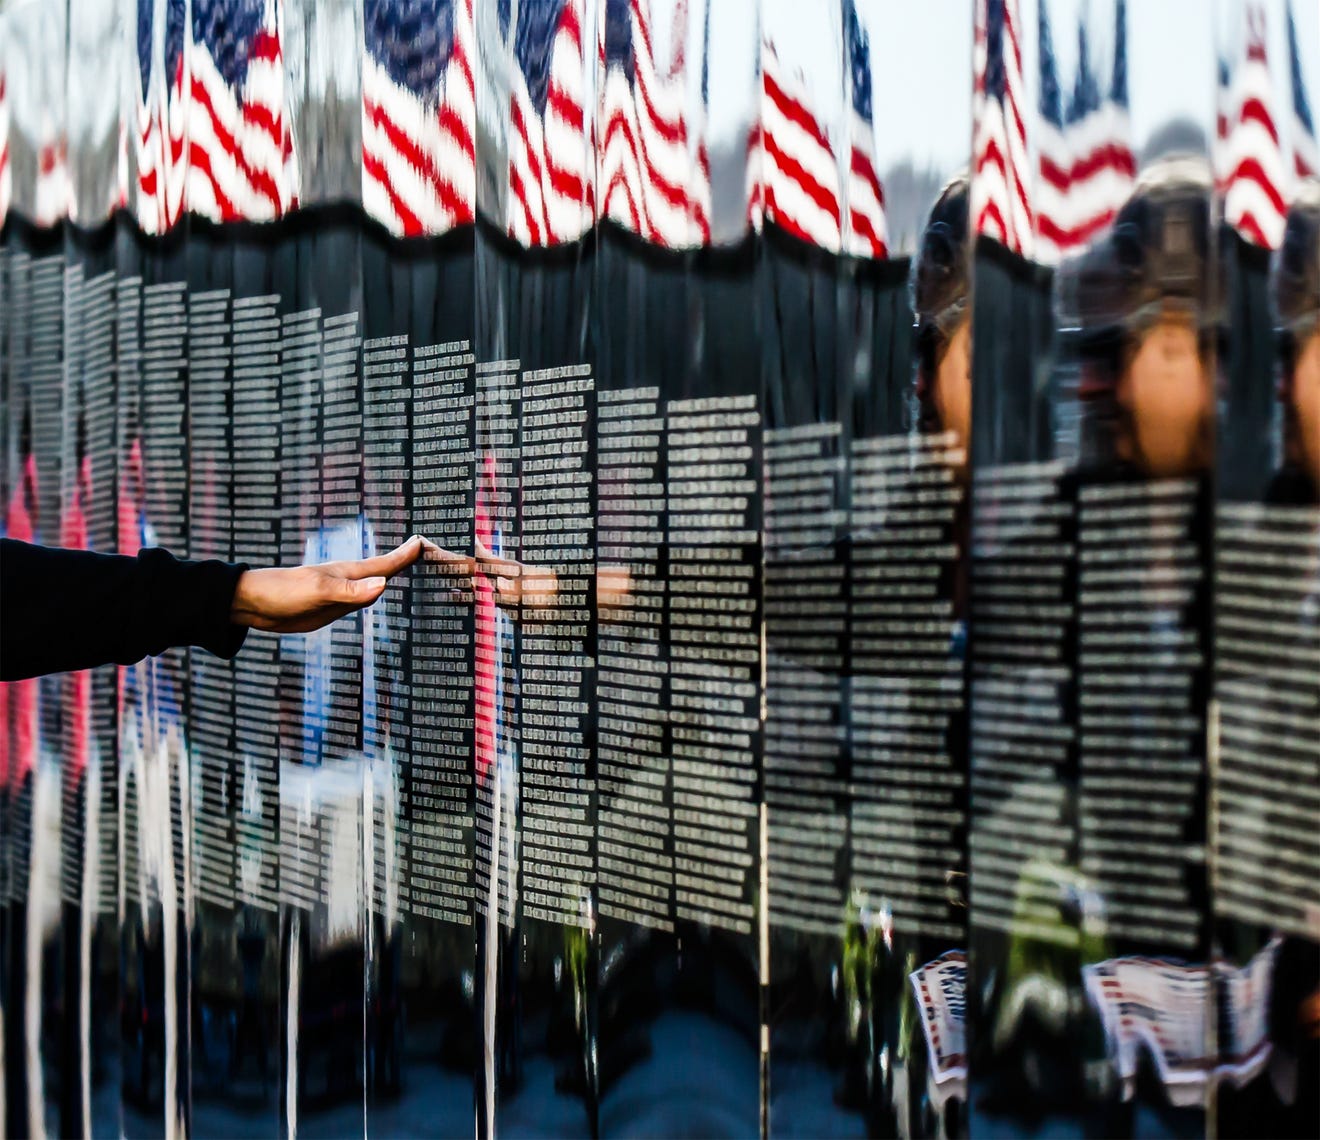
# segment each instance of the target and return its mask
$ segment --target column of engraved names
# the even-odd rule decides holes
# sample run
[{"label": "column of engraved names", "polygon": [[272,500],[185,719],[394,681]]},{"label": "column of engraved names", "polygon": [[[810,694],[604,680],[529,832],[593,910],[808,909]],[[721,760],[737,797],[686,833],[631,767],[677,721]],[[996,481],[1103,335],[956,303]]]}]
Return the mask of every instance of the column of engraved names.
[{"label": "column of engraved names", "polygon": [[[134,458],[140,441],[142,280],[140,276],[127,274],[118,277],[115,292],[115,335],[117,385],[116,418],[117,446],[116,469],[119,492],[125,503],[140,509],[138,465]],[[125,747],[127,734],[135,733],[142,716],[126,692],[118,726],[123,797],[118,806],[123,884],[136,883],[140,878],[140,809],[135,781],[128,779],[133,754]],[[118,524],[117,548],[123,553],[135,549],[136,518],[126,511]]]},{"label": "column of engraved names", "polygon": [[[6,458],[10,483],[9,495],[3,504],[7,534],[20,521],[19,506],[28,503],[25,489],[30,427],[32,382],[28,339],[31,323],[30,256],[20,249],[0,246],[8,257],[6,308],[2,316],[6,324],[6,371],[9,386],[9,421],[6,425],[9,453]],[[5,829],[0,838],[6,849],[7,897],[15,901],[27,901],[29,876],[28,855],[31,849],[30,783],[17,768],[18,763],[26,764],[26,757],[17,751],[17,741],[10,737],[14,747],[16,768],[8,777],[12,784]],[[23,708],[18,699],[20,691],[32,692],[37,686],[30,684],[9,689],[14,729],[18,727]],[[11,732],[10,723],[5,723],[4,732]]]},{"label": "column of engraved names", "polygon": [[838,501],[844,460],[840,453],[841,424],[823,423],[765,431],[765,616],[766,650],[765,791],[768,815],[770,924],[820,934],[836,934],[844,902],[836,864],[847,843],[847,797],[842,683],[847,613],[845,566],[839,554],[844,517]]},{"label": "column of engraved names", "polygon": [[1218,825],[1215,833],[1216,909],[1221,915],[1311,938],[1314,916],[1320,909],[1320,834],[1314,824],[1320,812],[1320,580],[1320,511],[1319,507],[1221,503],[1216,520],[1215,627],[1216,694],[1219,717],[1215,798]]},{"label": "column of engraved names", "polygon": [[1024,897],[1015,923],[1015,895],[1029,891],[1023,873],[1034,862],[1065,868],[1073,863],[1072,831],[1065,818],[1075,733],[1066,700],[1073,674],[1071,655],[1073,615],[1071,588],[1073,505],[1061,488],[1062,466],[1043,462],[976,470],[973,484],[972,651],[970,752],[972,812],[969,841],[972,919],[978,926],[1056,939],[1077,934],[1061,934],[1053,886],[1041,883],[1041,898]]},{"label": "column of engraved names", "polygon": [[[57,541],[61,546],[86,547],[84,503],[80,491],[80,453],[85,435],[83,381],[83,266],[75,262],[64,267],[62,307],[63,319],[63,375],[60,382],[62,425],[59,440],[58,468],[62,484],[56,490],[61,513]],[[87,819],[79,804],[80,785],[90,774],[87,769],[90,747],[90,674],[82,672],[51,678],[58,693],[59,740],[52,738],[62,762],[61,893],[65,902],[77,903],[81,897]]]},{"label": "column of engraved names", "polygon": [[[518,874],[517,845],[511,833],[516,824],[511,807],[516,800],[515,789],[505,786],[510,778],[501,759],[517,752],[520,738],[516,632],[512,621],[496,607],[488,590],[481,589],[476,600],[474,691],[475,749],[478,783],[476,799],[478,853],[475,884],[478,911],[485,915],[492,890],[496,890],[501,924],[511,927],[514,923]],[[519,558],[519,507],[521,372],[518,359],[476,362],[477,417],[475,479],[477,537],[493,552],[509,559]]]},{"label": "column of engraved names", "polygon": [[[320,310],[311,309],[286,314],[281,318],[280,407],[280,543],[284,565],[296,565],[304,561],[306,541],[320,524],[321,387],[322,327]],[[307,638],[298,635],[280,638],[280,798],[285,810],[280,810],[278,872],[281,903],[312,907],[320,898],[319,862],[313,818],[307,812],[295,810],[292,776],[318,760],[306,723],[304,705],[308,663]]]},{"label": "column of engraved names", "polygon": [[[143,536],[143,545],[160,545],[178,554],[187,554],[188,463],[187,459],[186,286],[181,280],[147,284],[143,290],[142,347],[142,409],[143,471],[148,532]],[[152,671],[156,742],[164,744],[181,738],[186,704],[185,680],[187,651],[172,648],[160,656]],[[170,812],[175,882],[185,882],[189,838],[183,812],[183,771],[176,769],[170,773]],[[179,906],[186,906],[186,892],[178,892]],[[164,820],[153,820],[150,826],[163,827]]]},{"label": "column of engraved names", "polygon": [[[323,319],[322,398],[322,442],[325,457],[321,502],[323,527],[332,543],[344,535],[352,536],[352,556],[363,557],[362,504],[362,408],[358,366],[359,340],[357,312]],[[328,691],[328,713],[323,743],[324,756],[342,756],[355,752],[361,745],[364,618],[360,612],[331,625]]]},{"label": "column of engraved names", "polygon": [[[57,545],[62,539],[62,457],[64,441],[64,396],[63,371],[64,339],[64,265],[62,255],[33,257],[28,281],[30,293],[29,358],[32,460],[37,478],[31,488],[36,509],[35,528],[37,541]],[[42,747],[54,751],[60,746],[63,679],[58,676],[44,676],[36,682],[40,693],[39,720]]]},{"label": "column of engraved names", "polygon": [[[410,811],[407,902],[414,913],[467,925],[473,921],[473,687],[474,650],[471,585],[434,568],[426,568],[412,586],[411,699],[413,729],[409,805]],[[413,410],[413,528],[449,551],[472,549],[474,431],[473,360],[468,341],[415,347],[412,366]]]},{"label": "column of engraved names", "polygon": [[662,640],[666,591],[663,570],[665,490],[662,480],[664,425],[655,388],[597,392],[598,564],[602,577],[621,571],[627,572],[627,599],[614,610],[600,609],[597,645],[597,781],[599,812],[598,858],[600,913],[658,929],[672,930],[673,861],[669,758],[665,739],[667,657]]},{"label": "column of engraved names", "polygon": [[[281,369],[281,326],[278,295],[264,295],[233,300],[233,505],[235,558],[255,566],[277,564],[280,555]],[[278,899],[279,644],[275,635],[252,631],[236,664],[235,684],[236,806],[235,880],[240,902],[272,910]]]},{"label": "column of engraved names", "polygon": [[[84,366],[87,427],[86,440],[91,476],[87,510],[89,543],[94,550],[111,553],[117,549],[117,416],[115,375],[116,281],[114,273],[107,271],[87,281],[84,308],[85,331]],[[114,913],[117,903],[118,801],[118,771],[115,735],[118,698],[117,667],[109,666],[97,671],[93,683],[92,733],[93,755],[100,771],[100,796],[98,822],[100,880],[97,897],[101,913]]]},{"label": "column of engraved names", "polygon": [[[229,290],[221,289],[194,292],[188,296],[189,423],[190,503],[188,515],[190,551],[195,558],[234,561],[231,527],[232,515],[230,429],[230,357]],[[194,825],[194,870],[199,897],[224,908],[233,904],[233,740],[234,710],[233,665],[204,652],[190,654],[189,739],[195,764],[201,769],[197,790],[201,800]]]},{"label": "column of engraved names", "polygon": [[[412,720],[410,700],[411,585],[413,573],[392,578],[380,600],[364,614],[364,671],[369,679],[363,707],[363,742],[366,755],[376,759],[383,778],[375,781],[372,799],[372,857],[376,905],[393,896],[405,903],[408,886],[406,851],[408,839]],[[363,503],[376,553],[394,549],[406,538],[411,505],[410,421],[413,394],[409,379],[409,336],[402,334],[363,340]]]},{"label": "column of engraved names", "polygon": [[153,531],[152,542],[178,553],[186,553],[186,508],[188,485],[188,468],[186,450],[186,365],[184,335],[187,324],[184,282],[160,282],[143,287],[142,361],[142,426],[147,515]]},{"label": "column of engraved names", "polygon": [[1192,479],[1082,486],[1078,501],[1078,718],[1080,869],[1105,898],[1107,927],[1116,935],[1190,952],[1197,948],[1201,920],[1189,892],[1195,873],[1188,860],[1204,866],[1202,853],[1187,851],[1199,815],[1204,766],[1203,671],[1206,663],[1199,624],[1209,616],[1196,602],[1205,578],[1195,528],[1197,485]]},{"label": "column of engraved names", "polygon": [[898,928],[935,937],[961,940],[961,925],[950,908],[948,874],[966,871],[960,837],[965,827],[965,759],[952,754],[951,728],[964,707],[963,662],[955,647],[959,620],[954,609],[957,509],[963,493],[954,471],[962,457],[951,437],[901,435],[856,441],[852,459],[850,638],[852,669],[851,731],[853,762],[852,855],[854,884],[872,899],[889,899]]},{"label": "column of engraved names", "polygon": [[522,757],[521,803],[523,844],[522,899],[525,913],[549,921],[587,922],[584,904],[594,884],[592,755],[589,731],[590,695],[594,690],[595,506],[591,443],[595,405],[594,380],[588,364],[530,371],[523,374],[521,443],[522,547],[525,565],[553,570],[558,582],[553,606],[524,608],[520,654]]},{"label": "column of engraved names", "polygon": [[[37,513],[35,521],[40,531],[39,540],[48,543],[58,543],[61,521],[62,456],[64,439],[63,408],[64,300],[64,264],[62,256],[36,256],[30,260],[29,291],[29,325],[24,331],[30,345],[27,366],[30,396],[31,439],[36,479],[33,489]],[[58,702],[43,700],[42,719],[57,713]],[[52,734],[48,739],[53,747],[57,738]],[[51,728],[57,728],[57,721],[51,721]]]},{"label": "column of engraved names", "polygon": [[754,911],[761,661],[759,536],[757,531],[758,461],[761,419],[755,396],[671,400],[667,408],[667,469],[671,723],[676,917],[751,934]]}]

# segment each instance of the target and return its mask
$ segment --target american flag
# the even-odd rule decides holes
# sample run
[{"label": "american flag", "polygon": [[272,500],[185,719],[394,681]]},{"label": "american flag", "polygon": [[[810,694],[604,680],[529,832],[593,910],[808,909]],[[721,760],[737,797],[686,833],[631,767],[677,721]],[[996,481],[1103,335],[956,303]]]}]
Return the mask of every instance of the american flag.
[{"label": "american flag", "polygon": [[756,69],[754,86],[758,96],[757,111],[749,128],[746,145],[744,176],[744,193],[746,222],[753,232],[758,233],[762,231],[765,209],[765,187],[764,172],[766,160],[762,119],[760,107],[764,100],[764,52],[758,51],[756,55]]},{"label": "american flag", "polygon": [[291,123],[287,107],[284,61],[276,0],[191,0],[191,43],[186,64],[188,87],[186,209],[217,221],[267,220],[281,216],[296,204],[296,178]]},{"label": "american flag", "polygon": [[[514,66],[509,114],[509,159],[506,219],[508,233],[524,246],[549,246],[581,238],[595,221],[595,162],[587,112],[587,85],[584,64],[584,0],[541,0],[519,5],[513,45]],[[501,31],[507,39],[511,15],[501,4]]]},{"label": "american flag", "polygon": [[68,215],[72,196],[72,188],[68,162],[67,141],[62,136],[42,142],[38,149],[38,161],[34,207],[36,224],[45,227],[56,225]]},{"label": "american flag", "polygon": [[10,120],[6,84],[4,73],[0,70],[0,226],[7,216],[11,199],[12,175],[9,160],[9,136]]},{"label": "american flag", "polygon": [[1247,30],[1245,59],[1238,66],[1228,120],[1223,192],[1225,220],[1246,240],[1264,248],[1277,248],[1284,231],[1287,208],[1285,193],[1290,182],[1272,106],[1273,91],[1266,50],[1266,25],[1263,7],[1256,2],[1246,8]]},{"label": "american flag", "polygon": [[1026,125],[1023,112],[1024,86],[1017,0],[978,0],[974,45],[974,97],[973,168],[971,212],[975,233],[993,238],[1012,251],[1028,257],[1033,255],[1034,224]]},{"label": "american flag", "polygon": [[761,119],[758,143],[760,172],[764,185],[757,197],[764,210],[764,218],[802,240],[834,252],[840,251],[843,227],[838,162],[824,125],[813,112],[802,75],[788,75],[771,40],[763,41]]},{"label": "american flag", "polygon": [[136,214],[140,228],[147,233],[161,233],[172,227],[182,215],[187,161],[185,141],[185,59],[184,44],[186,0],[165,0],[163,39],[163,52],[156,52],[155,0],[138,0],[137,49],[140,82],[137,91],[135,150],[137,170]]},{"label": "american flag", "polygon": [[1040,178],[1036,186],[1036,256],[1041,262],[1054,263],[1082,249],[1111,222],[1132,191],[1137,165],[1131,146],[1128,115],[1125,1],[1117,3],[1113,74],[1108,94],[1103,96],[1093,69],[1086,25],[1079,22],[1079,63],[1073,92],[1065,117],[1050,32],[1046,0],[1039,0],[1039,50],[1041,83],[1038,146]]},{"label": "american flag", "polygon": [[675,4],[669,64],[663,68],[656,59],[649,0],[606,0],[600,47],[603,75],[600,111],[602,214],[652,243],[673,249],[705,245],[710,239],[710,172],[704,133],[708,77],[706,51],[703,44],[702,110],[689,121],[687,68],[688,2],[680,0]]},{"label": "american flag", "polygon": [[1300,179],[1320,177],[1320,146],[1301,68],[1300,54],[1294,17],[1291,5],[1287,8],[1290,58],[1290,70],[1293,111],[1292,126],[1292,138],[1295,175]]},{"label": "american flag", "polygon": [[1216,144],[1213,150],[1213,167],[1216,193],[1221,199],[1227,184],[1228,144],[1232,111],[1232,74],[1230,65],[1227,59],[1221,55],[1218,60],[1218,78],[1216,94]]},{"label": "american flag", "polygon": [[398,235],[441,234],[475,219],[476,155],[473,0],[365,0],[364,13],[362,196],[365,211]]},{"label": "american flag", "polygon": [[849,137],[849,166],[846,184],[847,202],[847,224],[843,244],[846,252],[857,256],[879,258],[886,256],[886,230],[883,187],[875,167],[871,64],[869,38],[859,20],[854,0],[844,0],[843,21],[850,94]]}]

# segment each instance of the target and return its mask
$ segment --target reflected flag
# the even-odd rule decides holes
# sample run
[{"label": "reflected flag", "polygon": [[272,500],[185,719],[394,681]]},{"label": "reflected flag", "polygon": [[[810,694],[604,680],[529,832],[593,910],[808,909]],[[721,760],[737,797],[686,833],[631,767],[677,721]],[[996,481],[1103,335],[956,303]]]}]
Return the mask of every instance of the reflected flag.
[{"label": "reflected flag", "polygon": [[266,220],[281,216],[296,204],[295,169],[291,124],[287,106],[283,52],[275,0],[192,0],[188,92],[186,208],[215,221]]},{"label": "reflected flag", "polygon": [[1299,179],[1320,177],[1320,146],[1301,68],[1301,61],[1294,16],[1291,4],[1287,8],[1292,106],[1293,113],[1291,130],[1295,173]]},{"label": "reflected flag", "polygon": [[476,153],[473,0],[367,0],[364,9],[362,197],[365,211],[397,235],[440,234],[475,220]]},{"label": "reflected flag", "polygon": [[763,174],[766,162],[762,121],[763,113],[760,108],[764,100],[764,52],[757,52],[756,57],[754,83],[754,88],[759,94],[758,109],[749,128],[746,143],[744,178],[745,219],[750,230],[755,233],[760,233],[763,227],[765,208],[765,182]]},{"label": "reflected flag", "polygon": [[847,196],[847,225],[843,244],[846,252],[858,256],[880,258],[886,257],[886,229],[883,188],[875,166],[871,63],[869,39],[859,20],[854,0],[844,0],[843,25],[850,95],[849,134],[849,163],[846,188]]},{"label": "reflected flag", "polygon": [[72,195],[66,140],[62,137],[45,141],[38,147],[34,206],[36,224],[45,227],[56,225],[69,214]]},{"label": "reflected flag", "polygon": [[1238,68],[1229,118],[1223,190],[1225,220],[1246,240],[1263,248],[1276,249],[1283,236],[1286,214],[1285,189],[1288,183],[1288,174],[1272,107],[1273,88],[1267,59],[1265,12],[1258,2],[1247,7],[1246,57]]},{"label": "reflected flag", "polygon": [[1230,132],[1230,121],[1232,113],[1232,95],[1231,67],[1227,59],[1220,55],[1218,62],[1218,78],[1216,96],[1216,144],[1213,151],[1213,165],[1216,193],[1222,196],[1227,183],[1228,140]]},{"label": "reflected flag", "polygon": [[1045,0],[1041,0],[1039,11],[1041,98],[1040,102],[1039,179],[1036,190],[1036,258],[1050,264],[1081,250],[1112,221],[1131,193],[1136,173],[1136,160],[1131,146],[1128,111],[1125,1],[1119,0],[1116,6],[1115,53],[1109,92],[1103,95],[1094,72],[1086,25],[1079,22],[1078,70],[1066,117],[1063,112]]},{"label": "reflected flag", "polygon": [[971,212],[975,233],[992,238],[1014,252],[1030,258],[1033,254],[1034,217],[1024,109],[1024,87],[1017,0],[978,0],[974,45],[974,91],[973,170]]},{"label": "reflected flag", "polygon": [[[602,214],[656,245],[673,249],[705,245],[710,239],[710,186],[709,159],[704,138],[708,92],[707,43],[703,43],[701,109],[689,119],[687,70],[688,2],[680,0],[675,4],[669,64],[661,66],[656,57],[649,0],[606,0],[600,48],[603,78],[600,112]],[[707,7],[706,41],[709,34]]]},{"label": "reflected flag", "polygon": [[136,216],[141,229],[147,233],[162,233],[173,226],[182,214],[186,170],[184,76],[185,0],[164,0],[163,50],[158,52],[154,0],[138,0],[137,40],[138,74],[135,143],[134,148],[137,170]]},{"label": "reflected flag", "polygon": [[[548,246],[579,239],[594,225],[594,157],[588,127],[584,65],[584,0],[544,0],[519,7],[513,46],[514,63],[509,113],[507,232],[524,246]],[[507,39],[509,14],[502,5],[498,16]]]},{"label": "reflected flag", "polygon": [[0,225],[3,225],[9,209],[12,192],[12,173],[9,160],[9,140],[10,118],[5,75],[0,70]]},{"label": "reflected flag", "polygon": [[763,40],[760,157],[764,218],[798,238],[836,253],[841,248],[842,226],[838,161],[824,126],[812,111],[804,77],[799,73],[790,76],[782,65],[772,41]]}]

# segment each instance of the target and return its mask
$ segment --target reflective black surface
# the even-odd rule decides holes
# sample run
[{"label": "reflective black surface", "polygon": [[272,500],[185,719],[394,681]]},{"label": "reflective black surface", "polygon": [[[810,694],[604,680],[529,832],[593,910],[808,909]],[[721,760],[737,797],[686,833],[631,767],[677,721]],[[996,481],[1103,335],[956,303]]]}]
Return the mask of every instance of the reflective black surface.
[{"label": "reflective black surface", "polygon": [[619,0],[203,0],[99,6],[52,0],[0,12],[0,517],[6,537],[131,555],[148,546],[257,566],[372,558],[421,533],[442,549],[393,579],[377,604],[308,636],[252,632],[233,663],[182,647],[136,664],[0,685],[0,978],[6,1135],[133,1135],[1315,1135],[1317,1090],[1317,454],[1320,435],[1318,17],[1298,0],[931,0]]}]

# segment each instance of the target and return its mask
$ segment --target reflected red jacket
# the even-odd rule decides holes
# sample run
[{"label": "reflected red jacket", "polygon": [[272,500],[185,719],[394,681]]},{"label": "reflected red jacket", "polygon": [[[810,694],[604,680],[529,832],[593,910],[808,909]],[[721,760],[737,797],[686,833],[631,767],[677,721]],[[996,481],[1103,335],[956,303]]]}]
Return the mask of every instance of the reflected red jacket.
[{"label": "reflected red jacket", "polygon": [[231,623],[229,616],[238,577],[247,567],[216,561],[181,561],[163,549],[145,549],[135,557],[42,547],[10,539],[0,539],[0,680],[7,681],[113,663],[127,665],[175,646],[198,646],[227,660],[237,654],[247,631]]}]

